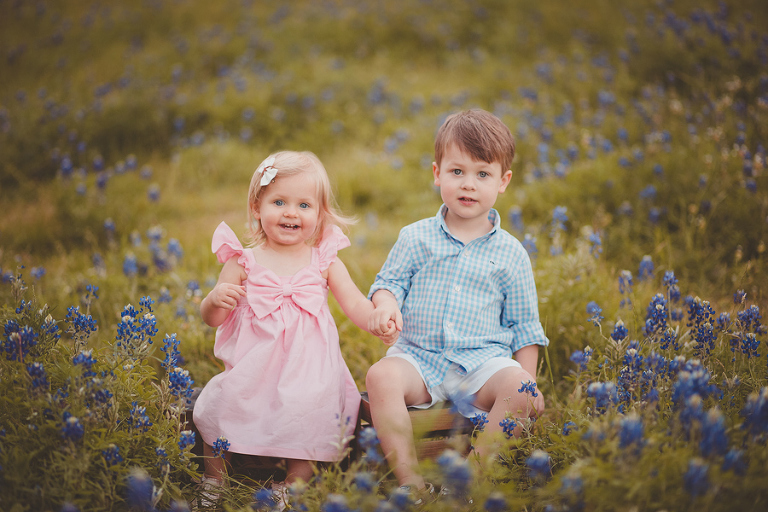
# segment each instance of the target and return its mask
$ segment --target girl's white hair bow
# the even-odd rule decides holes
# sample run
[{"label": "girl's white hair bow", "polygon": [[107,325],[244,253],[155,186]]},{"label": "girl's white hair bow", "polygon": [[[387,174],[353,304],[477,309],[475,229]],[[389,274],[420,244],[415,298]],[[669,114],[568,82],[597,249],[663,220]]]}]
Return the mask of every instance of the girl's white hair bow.
[{"label": "girl's white hair bow", "polygon": [[278,169],[273,166],[275,160],[274,156],[270,156],[261,163],[256,172],[262,175],[260,182],[261,187],[268,185],[275,177],[278,171]]}]

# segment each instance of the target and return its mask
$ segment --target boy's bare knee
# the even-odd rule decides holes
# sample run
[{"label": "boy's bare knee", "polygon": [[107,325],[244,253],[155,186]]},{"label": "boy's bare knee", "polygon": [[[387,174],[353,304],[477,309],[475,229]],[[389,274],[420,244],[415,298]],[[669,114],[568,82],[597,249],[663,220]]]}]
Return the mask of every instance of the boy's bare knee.
[{"label": "boy's bare knee", "polygon": [[366,375],[366,387],[369,391],[378,389],[387,385],[388,382],[391,382],[392,374],[392,370],[385,360],[380,360],[372,365],[369,369]]}]

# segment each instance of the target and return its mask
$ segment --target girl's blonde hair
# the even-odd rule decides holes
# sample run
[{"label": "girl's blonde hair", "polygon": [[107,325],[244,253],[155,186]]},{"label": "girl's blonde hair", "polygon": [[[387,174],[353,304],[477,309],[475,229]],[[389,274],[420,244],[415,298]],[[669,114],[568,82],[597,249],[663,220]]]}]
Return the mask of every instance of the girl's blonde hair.
[{"label": "girl's blonde hair", "polygon": [[[274,180],[286,177],[302,174],[315,181],[317,197],[319,204],[318,223],[315,231],[307,243],[313,246],[317,245],[326,229],[332,224],[345,228],[349,225],[354,223],[355,219],[342,215],[334,201],[330,181],[326,170],[319,158],[313,152],[282,151],[269,155],[274,157],[273,167],[277,170]],[[257,168],[251,179],[248,196],[248,224],[249,246],[257,246],[263,244],[266,240],[266,236],[258,220],[254,217],[254,213],[258,208],[265,189],[270,185],[261,186],[262,175]]]}]

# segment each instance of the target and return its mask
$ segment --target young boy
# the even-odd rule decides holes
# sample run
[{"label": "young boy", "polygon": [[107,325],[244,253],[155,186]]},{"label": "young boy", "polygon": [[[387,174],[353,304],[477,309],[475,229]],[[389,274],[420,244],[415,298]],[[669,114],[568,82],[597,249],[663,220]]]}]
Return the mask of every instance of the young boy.
[{"label": "young boy", "polygon": [[366,381],[373,421],[383,450],[401,486],[422,491],[426,484],[418,473],[413,431],[406,406],[426,408],[439,401],[452,400],[466,417],[487,411],[488,426],[475,445],[480,455],[490,455],[491,437],[503,429],[499,424],[509,410],[518,417],[527,417],[543,410],[545,404],[540,390],[537,398],[518,391],[526,381],[535,382],[539,346],[549,344],[539,319],[537,297],[529,256],[518,240],[499,227],[499,214],[493,207],[499,193],[504,192],[510,181],[515,148],[513,136],[501,120],[486,111],[474,109],[449,116],[436,134],[433,176],[444,203],[435,217],[421,220],[403,229],[368,294],[377,307],[370,321],[371,332],[389,340],[387,355],[368,370]]}]

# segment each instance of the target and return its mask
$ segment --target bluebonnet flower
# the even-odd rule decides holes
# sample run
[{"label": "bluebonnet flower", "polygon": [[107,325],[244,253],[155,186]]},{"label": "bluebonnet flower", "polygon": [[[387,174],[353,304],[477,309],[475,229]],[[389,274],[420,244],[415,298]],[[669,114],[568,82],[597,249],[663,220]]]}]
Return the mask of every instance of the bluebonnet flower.
[{"label": "bluebonnet flower", "polygon": [[331,493],[326,498],[325,502],[322,504],[321,509],[322,512],[350,512],[350,509],[348,505],[347,500],[344,496],[339,494]]},{"label": "bluebonnet flower", "polygon": [[683,476],[683,484],[685,489],[691,496],[695,497],[706,493],[709,487],[709,480],[708,476],[709,466],[705,462],[700,459],[691,459],[689,462],[687,471]]},{"label": "bluebonnet flower", "polygon": [[119,447],[114,444],[110,444],[107,449],[103,450],[102,454],[108,466],[116,465],[124,460],[120,453]]},{"label": "bluebonnet flower", "polygon": [[747,430],[754,436],[762,434],[768,433],[768,387],[764,387],[758,392],[748,395],[747,402],[741,412],[741,415],[746,417],[742,427]]},{"label": "bluebonnet flower", "polygon": [[644,332],[646,336],[651,336],[656,333],[666,331],[667,327],[667,310],[666,308],[667,300],[664,295],[659,293],[654,296],[647,308]]},{"label": "bluebonnet flower", "polygon": [[87,377],[91,377],[96,375],[96,373],[92,371],[92,367],[97,361],[92,355],[92,349],[82,351],[74,357],[72,361],[74,365],[84,367],[83,376]]},{"label": "bluebonnet flower", "polygon": [[733,298],[734,304],[739,305],[744,303],[746,299],[746,292],[743,290],[738,290],[734,293]]},{"label": "bluebonnet flower", "polygon": [[741,340],[741,345],[740,345],[742,353],[746,355],[748,359],[755,357],[759,357],[760,355],[757,351],[760,344],[760,339],[759,341],[754,333],[742,333],[737,339]]},{"label": "bluebonnet flower", "polygon": [[618,392],[616,386],[613,382],[607,381],[609,382],[594,382],[589,385],[587,389],[588,397],[593,398],[595,402],[595,410],[599,412],[604,412],[609,405],[614,404],[618,401]]},{"label": "bluebonnet flower", "polygon": [[530,234],[525,234],[522,244],[528,253],[531,259],[535,259],[537,255],[538,251],[536,244],[536,239]]},{"label": "bluebonnet flower", "polygon": [[49,383],[45,369],[42,363],[38,362],[34,362],[27,365],[27,371],[29,375],[32,379],[31,388],[32,390],[36,390],[40,388],[47,389],[49,385]]},{"label": "bluebonnet flower", "polygon": [[186,293],[188,297],[197,297],[202,295],[202,291],[200,288],[198,281],[194,280],[190,280],[187,284],[187,291]]},{"label": "bluebonnet flower", "polygon": [[464,495],[468,489],[471,482],[472,477],[468,461],[467,459],[454,450],[447,449],[438,457],[437,462],[444,476],[446,485],[459,496]]},{"label": "bluebonnet flower", "polygon": [[589,315],[591,315],[588,321],[593,323],[596,327],[600,327],[601,321],[605,318],[602,315],[602,310],[600,306],[594,301],[590,301],[587,305],[586,310]]},{"label": "bluebonnet flower", "polygon": [[365,458],[369,461],[378,464],[383,462],[383,458],[378,450],[379,442],[375,429],[372,427],[368,427],[363,429],[360,433],[358,440],[360,447],[365,453]]},{"label": "bluebonnet flower", "polygon": [[667,295],[669,300],[673,302],[679,301],[681,294],[678,285],[678,281],[675,276],[673,271],[666,271],[663,279],[663,283],[667,288]]},{"label": "bluebonnet flower", "polygon": [[480,432],[484,430],[485,426],[489,421],[487,418],[487,413],[479,413],[469,418],[472,423],[474,429]]},{"label": "bluebonnet flower", "polygon": [[622,419],[620,423],[619,440],[619,446],[622,448],[626,448],[634,446],[637,449],[641,448],[644,443],[644,426],[642,420],[639,416],[633,414]]},{"label": "bluebonnet flower", "polygon": [[551,230],[552,236],[559,231],[565,231],[566,229],[565,224],[568,220],[567,207],[563,206],[558,206],[553,210],[552,217],[552,226]]},{"label": "bluebonnet flower", "polygon": [[522,218],[522,209],[518,206],[513,206],[509,208],[508,217],[509,221],[516,231],[520,232],[524,232],[524,224]]},{"label": "bluebonnet flower", "polygon": [[194,381],[190,378],[188,370],[183,370],[182,368],[176,367],[168,374],[169,378],[170,391],[172,395],[180,397],[189,398],[192,393],[192,385]]},{"label": "bluebonnet flower", "polygon": [[547,452],[536,448],[526,460],[526,464],[529,470],[529,474],[532,479],[546,479],[550,473],[550,457]]},{"label": "bluebonnet flower", "polygon": [[695,394],[705,398],[716,393],[718,389],[716,385],[710,383],[711,373],[697,361],[692,361],[685,364],[684,368],[678,373],[677,378],[673,386],[673,393],[672,400],[677,405],[684,403],[690,397]]},{"label": "bluebonnet flower", "polygon": [[169,303],[173,300],[169,290],[165,287],[162,287],[160,291],[160,295],[158,299],[159,304],[160,303]]},{"label": "bluebonnet flower", "polygon": [[727,331],[731,323],[731,318],[729,312],[721,312],[716,321],[716,327],[722,331]]},{"label": "bluebonnet flower", "polygon": [[128,277],[135,277],[138,273],[138,269],[137,260],[134,254],[130,253],[127,253],[124,260],[123,265],[123,273]]},{"label": "bluebonnet flower", "polygon": [[30,275],[37,280],[41,279],[46,273],[46,269],[43,267],[33,267],[30,271]]},{"label": "bluebonnet flower", "polygon": [[707,414],[703,416],[701,426],[701,434],[700,449],[703,456],[708,457],[711,455],[721,455],[725,454],[728,448],[728,439],[726,431],[724,417],[721,411],[717,408],[713,408]]},{"label": "bluebonnet flower", "polygon": [[578,430],[578,427],[575,422],[571,421],[568,421],[564,423],[562,430],[562,435],[566,436],[570,434],[573,430]]},{"label": "bluebonnet flower", "polygon": [[152,308],[153,300],[149,297],[142,297],[140,301],[141,309],[137,311],[131,304],[127,305],[121,314],[121,320],[118,324],[115,348],[119,352],[126,356],[131,357],[135,359],[148,351],[148,346],[153,343],[152,337],[157,334],[156,319],[152,312]]},{"label": "bluebonnet flower", "polygon": [[225,454],[228,450],[230,446],[230,442],[223,436],[219,436],[212,446],[213,457],[220,457],[223,459],[225,458]]},{"label": "bluebonnet flower", "polygon": [[708,301],[701,300],[698,296],[694,298],[686,301],[688,308],[688,326],[697,329],[702,325],[706,323],[712,323],[715,313],[715,312]]},{"label": "bluebonnet flower", "polygon": [[193,446],[195,443],[195,435],[194,431],[190,430],[185,430],[180,433],[178,444],[179,448],[182,452],[189,447]]},{"label": "bluebonnet flower", "polygon": [[631,272],[626,270],[622,270],[619,275],[618,282],[619,286],[619,290],[622,295],[627,295],[627,297],[621,300],[620,307],[631,305],[631,296],[633,285],[633,278]]},{"label": "bluebonnet flower", "polygon": [[615,325],[614,329],[611,335],[611,337],[614,341],[618,342],[624,339],[628,336],[628,331],[623,322],[624,321],[618,320]]},{"label": "bluebonnet flower", "polygon": [[6,322],[4,327],[5,341],[3,344],[3,350],[7,353],[6,358],[9,360],[23,362],[32,347],[37,345],[38,335],[31,327],[27,326],[21,327],[15,320],[11,319]]},{"label": "bluebonnet flower", "polygon": [[63,424],[61,428],[61,434],[63,438],[76,441],[82,438],[84,434],[84,427],[78,418],[72,415],[68,410],[63,413]]},{"label": "bluebonnet flower", "polygon": [[126,501],[130,510],[136,510],[144,512],[153,512],[155,509],[153,503],[154,486],[152,480],[145,470],[135,467],[130,472],[126,480]]},{"label": "bluebonnet flower", "polygon": [[371,492],[376,485],[376,480],[373,473],[367,472],[357,472],[354,477],[354,482],[357,488],[365,492]]},{"label": "bluebonnet flower", "polygon": [[709,355],[715,346],[716,336],[712,325],[710,322],[706,322],[696,328],[693,333],[694,341],[695,339],[694,351],[697,355],[702,356]]},{"label": "bluebonnet flower", "polygon": [[596,258],[598,258],[600,253],[602,253],[602,242],[600,234],[597,231],[589,235],[588,240],[591,244],[590,249],[590,254]]},{"label": "bluebonnet flower", "polygon": [[638,274],[638,281],[644,281],[653,277],[654,270],[655,268],[652,260],[650,256],[646,254],[642,259],[639,265]]},{"label": "bluebonnet flower", "polygon": [[72,306],[67,309],[67,314],[65,319],[70,325],[68,332],[75,340],[82,342],[86,341],[91,334],[97,330],[97,324],[91,315],[81,313],[78,306]]},{"label": "bluebonnet flower", "polygon": [[161,350],[166,353],[162,366],[168,371],[177,366],[180,355],[178,348],[180,341],[177,337],[176,332],[170,335],[166,334],[163,341],[163,346]]},{"label": "bluebonnet flower", "polygon": [[536,397],[539,395],[536,391],[536,383],[530,380],[526,381],[521,381],[522,387],[517,391],[520,393],[530,393],[532,397]]},{"label": "bluebonnet flower", "polygon": [[748,308],[737,313],[737,318],[741,326],[744,331],[751,331],[757,333],[761,333],[761,317],[759,307],[755,305],[753,305]]},{"label": "bluebonnet flower", "polygon": [[580,366],[578,370],[579,372],[587,370],[587,365],[591,358],[593,352],[590,347],[585,347],[584,351],[578,350],[574,351],[570,357],[570,361]]},{"label": "bluebonnet flower", "polygon": [[168,455],[166,451],[163,447],[159,446],[155,449],[156,455],[158,458],[157,466],[169,466],[170,462],[168,459]]},{"label": "bluebonnet flower", "polygon": [[487,512],[506,512],[509,508],[507,501],[505,497],[501,492],[497,491],[492,491],[489,495],[484,505],[484,510]]},{"label": "bluebonnet flower", "polygon": [[501,420],[499,424],[502,428],[503,432],[509,440],[514,436],[514,431],[517,426],[517,422],[512,418],[505,417],[505,418]]},{"label": "bluebonnet flower", "polygon": [[738,475],[745,475],[747,468],[747,464],[744,459],[744,455],[742,451],[733,447],[725,454],[722,466],[722,471],[732,471]]},{"label": "bluebonnet flower", "polygon": [[135,429],[140,432],[147,432],[153,424],[146,412],[146,407],[138,405],[138,402],[134,401],[132,403],[132,408],[130,412],[130,417],[128,424],[131,429]]}]

